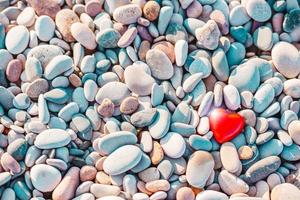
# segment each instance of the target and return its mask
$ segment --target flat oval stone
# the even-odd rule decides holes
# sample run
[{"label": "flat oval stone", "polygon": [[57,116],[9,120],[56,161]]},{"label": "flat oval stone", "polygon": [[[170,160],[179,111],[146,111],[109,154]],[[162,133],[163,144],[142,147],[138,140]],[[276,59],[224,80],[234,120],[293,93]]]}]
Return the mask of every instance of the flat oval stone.
[{"label": "flat oval stone", "polygon": [[213,170],[215,163],[213,158],[211,154],[207,152],[203,151],[196,151],[189,158],[186,170],[186,174],[187,182],[194,187],[198,188],[202,188],[205,186],[208,179]]},{"label": "flat oval stone", "polygon": [[17,23],[20,25],[25,25],[23,26],[29,27],[34,24],[35,20],[35,12],[33,8],[31,7],[27,7],[18,15],[17,19]]},{"label": "flat oval stone", "polygon": [[71,139],[71,137],[69,133],[64,130],[60,129],[47,129],[40,133],[36,138],[34,145],[41,149],[51,149],[65,146],[70,143]]},{"label": "flat oval stone", "polygon": [[47,92],[49,87],[47,80],[43,79],[40,78],[35,80],[31,83],[30,83],[26,89],[26,93],[30,98],[37,99],[41,93],[42,94],[43,94]]},{"label": "flat oval stone", "polygon": [[36,33],[38,37],[41,41],[49,41],[54,35],[55,28],[55,24],[53,20],[48,16],[41,16],[39,17],[38,17],[35,23],[35,27]]},{"label": "flat oval stone", "polygon": [[8,31],[8,32],[5,39],[5,45],[8,51],[13,54],[17,54],[21,53],[27,48],[29,41],[29,33],[28,29],[24,26],[16,26],[12,28]]},{"label": "flat oval stone", "polygon": [[136,27],[130,27],[132,28],[128,28],[124,34],[122,35],[118,42],[118,46],[121,48],[124,48],[128,46],[133,42],[136,37],[138,32]]},{"label": "flat oval stone", "polygon": [[157,109],[157,114],[152,124],[148,128],[151,135],[154,139],[158,139],[163,137],[168,132],[170,124],[171,119],[171,115],[167,107],[161,105],[156,107]]},{"label": "flat oval stone", "polygon": [[9,81],[13,82],[17,82],[19,79],[23,69],[23,64],[21,60],[17,59],[14,59],[10,61],[7,66],[6,71],[6,76]]},{"label": "flat oval stone", "polygon": [[54,190],[56,186],[60,183],[62,177],[60,171],[54,167],[44,164],[39,164],[33,166],[30,171],[30,178],[33,185],[36,189],[42,192],[50,192]]},{"label": "flat oval stone", "polygon": [[273,200],[290,199],[298,199],[300,194],[300,190],[294,185],[290,183],[282,183],[284,184],[280,184],[274,187],[271,193],[271,199]]},{"label": "flat oval stone", "polygon": [[[130,91],[128,89],[127,85],[121,82],[109,82],[99,89],[95,99],[99,104],[106,98],[110,99],[114,104],[116,106],[120,105],[123,100],[130,95]],[[112,93],[111,91],[116,91]]]},{"label": "flat oval stone", "polygon": [[119,131],[103,136],[105,137],[100,138],[97,145],[98,145],[98,149],[100,154],[103,155],[107,155],[111,153],[120,147],[126,145],[132,145],[137,143],[137,139],[136,135],[130,132],[126,131]]},{"label": "flat oval stone", "polygon": [[278,71],[283,75],[288,78],[293,78],[297,76],[300,72],[300,68],[298,67],[300,64],[300,56],[298,51],[296,47],[293,45],[287,42],[278,42],[272,49],[271,56],[272,54],[272,61]]},{"label": "flat oval stone", "polygon": [[171,158],[177,158],[181,157],[184,153],[186,148],[186,146],[185,142],[183,138],[180,134],[173,132],[168,132],[160,141],[160,143],[166,155],[170,157]]},{"label": "flat oval stone", "polygon": [[159,50],[155,49],[152,49],[148,51],[146,55],[146,61],[149,66],[151,70],[152,76],[158,79],[164,80],[172,77],[174,73],[174,70],[171,62],[165,53]]},{"label": "flat oval stone", "polygon": [[133,92],[137,94],[142,96],[149,95],[151,92],[152,85],[153,85],[155,81],[151,76],[151,74],[147,73],[147,72],[142,66],[138,65],[132,65],[125,68],[124,75],[125,82],[129,89]]},{"label": "flat oval stone", "polygon": [[86,25],[82,23],[76,22],[71,25],[71,33],[72,35],[75,39],[76,40],[86,48],[91,50],[95,49],[97,45],[96,42],[94,32]]},{"label": "flat oval stone", "polygon": [[246,23],[250,20],[250,17],[249,17],[245,7],[242,5],[238,5],[231,9],[229,17],[230,24],[234,26],[238,26],[242,25]]},{"label": "flat oval stone", "polygon": [[156,116],[157,112],[158,111],[154,108],[149,108],[137,112],[131,115],[131,116],[130,120],[133,125],[137,127],[144,127],[150,125],[154,120]]},{"label": "flat oval stone", "polygon": [[266,1],[262,0],[255,0],[251,1],[248,1],[246,5],[246,9],[249,16],[253,19],[258,22],[264,22],[270,19],[272,14],[272,11],[269,5]]},{"label": "flat oval stone", "polygon": [[97,198],[104,197],[104,196],[109,197],[109,195],[111,195],[115,196],[119,194],[121,192],[119,187],[117,186],[112,185],[98,184],[94,183],[96,184],[92,184],[90,188],[90,192]]},{"label": "flat oval stone", "polygon": [[284,159],[288,161],[298,161],[300,158],[300,146],[296,144],[293,143],[292,145],[288,146],[284,146],[283,150],[280,156]]},{"label": "flat oval stone", "polygon": [[271,156],[260,160],[252,165],[245,173],[245,178],[246,182],[250,183],[254,183],[265,178],[269,175],[275,171],[280,167],[281,163],[281,161],[279,157],[275,156]]},{"label": "flat oval stone", "polygon": [[136,23],[138,18],[142,16],[142,11],[138,4],[130,4],[128,5],[126,5],[118,7],[113,13],[113,17],[116,21],[125,25],[128,24]]},{"label": "flat oval stone", "polygon": [[232,173],[234,173],[238,172],[241,166],[241,162],[240,162],[238,153],[236,148],[234,144],[230,142],[223,143],[220,149],[220,155],[223,166],[226,170]]},{"label": "flat oval stone", "polygon": [[232,174],[225,170],[222,170],[218,177],[218,181],[221,188],[226,194],[231,195],[237,193],[247,193],[249,190],[249,185],[246,183],[241,179],[233,174]]},{"label": "flat oval stone", "polygon": [[72,24],[73,24],[80,21],[78,16],[77,16],[75,12],[69,9],[64,9],[60,11],[59,11],[56,16],[55,19],[55,23],[59,31],[62,35],[65,41],[66,40],[68,42],[74,42],[75,40],[73,36],[72,37],[71,28]]},{"label": "flat oval stone", "polygon": [[96,36],[96,40],[99,45],[100,46],[104,48],[114,48],[118,46],[118,42],[121,36],[119,32],[117,30],[110,28],[108,28],[104,30],[99,32]]},{"label": "flat oval stone", "polygon": [[73,63],[72,59],[68,56],[64,55],[61,55],[57,56],[49,62],[49,63],[46,67],[44,73],[45,78],[49,80],[51,80],[61,74],[67,71],[72,68]]},{"label": "flat oval stone", "polygon": [[272,32],[271,28],[270,28],[266,26],[262,26],[258,28],[257,28],[254,33],[253,35],[254,45],[260,49],[264,51],[270,50],[272,48],[273,42],[272,36]]},{"label": "flat oval stone", "polygon": [[[106,173],[110,175],[118,175],[123,173],[131,169],[138,164],[142,157],[142,151],[136,146],[130,145],[126,145],[117,149],[111,154],[106,158],[103,164],[103,168]],[[115,161],[118,160],[118,162]]]},{"label": "flat oval stone", "polygon": [[265,158],[271,156],[276,156],[280,155],[280,154],[283,150],[283,145],[281,141],[277,139],[271,139],[271,140],[259,146],[260,157],[263,158]]}]

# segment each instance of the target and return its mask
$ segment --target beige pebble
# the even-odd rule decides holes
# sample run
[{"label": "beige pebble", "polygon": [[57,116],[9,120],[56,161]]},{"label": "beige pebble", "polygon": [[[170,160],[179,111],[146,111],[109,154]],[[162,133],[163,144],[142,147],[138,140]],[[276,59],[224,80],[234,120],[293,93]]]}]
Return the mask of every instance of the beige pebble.
[{"label": "beige pebble", "polygon": [[95,167],[86,165],[87,166],[83,166],[80,170],[80,179],[82,182],[86,181],[90,181],[95,179],[97,171]]},{"label": "beige pebble", "polygon": [[130,96],[132,97],[128,97],[123,100],[120,106],[120,109],[121,113],[127,114],[131,114],[137,110],[139,106],[138,98]]},{"label": "beige pebble", "polygon": [[241,146],[238,150],[239,158],[242,160],[246,160],[252,158],[253,154],[253,152],[251,148],[252,147],[246,146]]},{"label": "beige pebble", "polygon": [[188,187],[183,187],[179,189],[176,194],[176,199],[179,200],[194,200],[195,198],[195,194],[194,194],[192,189]]},{"label": "beige pebble", "polygon": [[76,40],[86,48],[90,50],[91,50],[95,49],[97,45],[96,43],[95,36],[91,29],[86,25],[78,22],[76,22],[71,25],[71,33],[72,35],[75,39]]},{"label": "beige pebble", "polygon": [[74,11],[73,11],[69,9],[64,9],[60,11],[56,14],[55,21],[57,27],[59,31],[62,35],[65,41],[66,40],[68,42],[74,42],[75,40],[73,36],[72,37],[71,28],[72,24],[77,23],[75,22],[80,22],[79,18]]},{"label": "beige pebble", "polygon": [[144,6],[143,11],[144,17],[151,21],[153,21],[157,19],[159,15],[160,7],[160,5],[155,1],[148,1]]},{"label": "beige pebble", "polygon": [[151,153],[150,154],[150,158],[153,165],[156,165],[160,163],[160,162],[164,157],[164,153],[162,148],[160,144],[158,143],[160,142],[154,141],[153,144],[153,149]]},{"label": "beige pebble", "polygon": [[97,110],[99,114],[105,117],[109,117],[113,115],[114,111],[114,105],[112,101],[110,99],[106,98],[105,98],[98,107]]},{"label": "beige pebble", "polygon": [[149,191],[155,193],[153,192],[162,191],[168,191],[170,188],[170,183],[166,180],[160,179],[162,180],[156,180],[146,183],[145,188]]}]

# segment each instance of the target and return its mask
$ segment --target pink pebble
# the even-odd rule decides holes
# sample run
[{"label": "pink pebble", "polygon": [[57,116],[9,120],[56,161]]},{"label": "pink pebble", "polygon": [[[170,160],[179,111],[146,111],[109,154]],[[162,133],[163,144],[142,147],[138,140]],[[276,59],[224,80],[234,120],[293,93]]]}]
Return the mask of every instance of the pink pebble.
[{"label": "pink pebble", "polygon": [[280,34],[282,31],[282,25],[284,16],[283,13],[277,13],[273,16],[272,21],[272,23],[274,31],[275,32]]},{"label": "pink pebble", "polygon": [[80,169],[77,167],[71,167],[62,180],[59,184],[55,189],[52,194],[52,199],[55,200],[66,200],[73,199],[75,196],[75,192],[78,186],[80,181],[79,180]]},{"label": "pink pebble", "polygon": [[197,1],[195,1],[187,8],[186,13],[189,18],[197,18],[201,15],[202,11],[202,5]]},{"label": "pink pebble", "polygon": [[96,16],[98,14],[102,11],[102,4],[97,0],[90,0],[85,6],[85,12],[92,17]]},{"label": "pink pebble", "polygon": [[18,59],[15,59],[11,60],[8,64],[6,71],[6,75],[8,80],[12,82],[17,82],[19,79],[22,71],[23,65],[22,61],[21,61]]},{"label": "pink pebble", "polygon": [[13,173],[13,174],[17,174],[17,173],[21,172],[21,168],[19,164],[10,154],[6,152],[7,153],[4,153],[1,157],[1,164],[5,171],[9,171]]}]

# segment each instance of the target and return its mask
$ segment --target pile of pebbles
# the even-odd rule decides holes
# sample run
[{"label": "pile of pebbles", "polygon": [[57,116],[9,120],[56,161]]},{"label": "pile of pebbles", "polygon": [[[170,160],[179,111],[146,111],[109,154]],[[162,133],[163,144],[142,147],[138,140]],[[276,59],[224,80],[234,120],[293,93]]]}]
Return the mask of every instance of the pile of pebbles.
[{"label": "pile of pebbles", "polygon": [[[190,200],[295,200],[300,199],[300,122],[299,118],[300,98],[300,10],[298,0],[154,0],[0,0],[0,200],[128,200],[161,200],[165,199]],[[220,144],[214,138],[214,133],[210,130],[209,113],[218,106],[242,115],[246,124],[242,133],[230,141]]]}]

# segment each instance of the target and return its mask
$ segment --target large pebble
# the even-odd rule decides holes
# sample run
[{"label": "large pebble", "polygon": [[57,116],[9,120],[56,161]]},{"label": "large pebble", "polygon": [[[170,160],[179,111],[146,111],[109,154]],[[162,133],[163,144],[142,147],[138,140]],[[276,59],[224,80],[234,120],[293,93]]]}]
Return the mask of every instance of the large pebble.
[{"label": "large pebble", "polygon": [[127,24],[135,23],[140,16],[141,18],[142,12],[142,11],[140,7],[136,4],[128,4],[130,5],[126,5],[119,7],[114,11],[113,16],[114,20],[115,20],[118,22],[126,25]]},{"label": "large pebble", "polygon": [[157,114],[154,121],[153,122],[149,127],[149,131],[151,135],[154,139],[158,139],[163,137],[164,136],[165,136],[169,129],[171,119],[171,115],[167,107],[160,105],[161,106],[157,106]]},{"label": "large pebble", "polygon": [[264,84],[258,89],[254,96],[253,103],[253,107],[254,111],[259,113],[264,111],[271,103],[273,100],[275,96],[275,92],[273,87],[269,84]]},{"label": "large pebble", "polygon": [[253,0],[251,1],[247,1],[246,8],[247,12],[250,17],[256,21],[260,22],[264,22],[270,19],[272,14],[272,11],[269,5],[266,1],[262,0]]},{"label": "large pebble", "polygon": [[201,192],[196,196],[196,200],[228,200],[229,198],[223,193],[217,191],[211,190],[206,190],[202,192]]},{"label": "large pebble", "polygon": [[186,148],[186,146],[185,142],[183,138],[180,134],[172,132],[170,132],[160,140],[160,143],[166,155],[170,157],[171,158],[177,158],[181,157],[184,153]]},{"label": "large pebble", "polygon": [[49,165],[43,164],[38,164],[40,165],[35,165],[31,168],[30,173],[31,182],[35,188],[42,192],[50,192],[54,190],[56,186],[60,183],[61,179],[62,178],[60,173],[59,170]]},{"label": "large pebble", "polygon": [[87,25],[77,22],[76,22],[71,25],[71,33],[72,35],[75,39],[76,40],[86,48],[91,50],[95,49],[97,45],[96,42],[94,33]]},{"label": "large pebble", "polygon": [[241,162],[240,162],[238,153],[236,148],[233,143],[229,142],[222,144],[220,151],[220,155],[223,166],[226,170],[232,173],[234,173],[238,172],[241,166]]},{"label": "large pebble", "polygon": [[71,141],[71,137],[68,132],[65,131],[61,129],[47,129],[40,133],[36,138],[35,143],[34,141],[35,146],[36,146],[41,149],[51,149],[61,147],[67,145]]},{"label": "large pebble", "polygon": [[69,9],[64,9],[60,11],[59,11],[56,16],[55,19],[55,23],[59,31],[62,35],[65,41],[66,40],[68,42],[72,42],[75,40],[71,32],[71,27],[73,23],[79,22],[79,18],[76,14],[76,13]]},{"label": "large pebble", "polygon": [[203,26],[198,28],[195,33],[196,35],[196,37],[200,46],[209,50],[213,50],[217,48],[218,46],[219,38],[221,34],[217,24],[214,20],[210,20]]},{"label": "large pebble", "polygon": [[44,73],[45,78],[49,80],[51,80],[61,74],[67,71],[73,67],[73,63],[72,59],[68,56],[64,55],[60,55],[58,56],[57,56],[50,61],[46,67]]},{"label": "large pebble", "polygon": [[[136,146],[130,145],[126,145],[117,149],[111,154],[106,158],[103,164],[103,168],[106,173],[110,175],[118,175],[123,173],[131,169],[138,164],[142,157],[142,151]],[[118,160],[118,162],[115,161]]]},{"label": "large pebble", "polygon": [[300,87],[299,89],[300,84],[300,80],[298,79],[290,79],[286,81],[283,84],[283,90],[285,94],[290,96],[294,98],[300,98]]},{"label": "large pebble", "polygon": [[11,28],[8,32],[5,39],[5,44],[8,51],[13,54],[18,54],[22,52],[27,48],[29,41],[29,33],[28,29],[24,26],[18,26]]},{"label": "large pebble", "polygon": [[211,154],[207,152],[203,151],[195,151],[190,157],[187,165],[186,172],[186,177],[189,184],[193,186],[198,188],[202,188],[205,186],[208,179],[210,175],[213,170],[215,163],[213,158]]},{"label": "large pebble", "polygon": [[41,16],[39,17],[38,17],[35,23],[35,27],[36,33],[38,37],[41,41],[49,41],[54,35],[55,28],[55,24],[53,20],[48,16]]},{"label": "large pebble", "polygon": [[249,187],[247,183],[246,183],[241,179],[232,174],[225,170],[222,170],[218,177],[218,181],[221,188],[226,194],[231,195],[237,193],[247,193],[249,189]]},{"label": "large pebble", "polygon": [[300,191],[296,186],[289,183],[284,183],[279,185],[278,185],[275,187],[273,189],[271,193],[271,199],[273,200],[277,200],[286,199],[295,200],[299,198],[300,192]]}]

